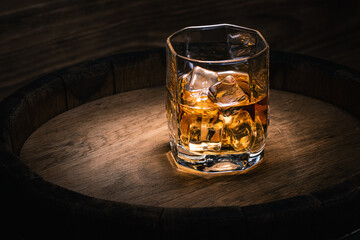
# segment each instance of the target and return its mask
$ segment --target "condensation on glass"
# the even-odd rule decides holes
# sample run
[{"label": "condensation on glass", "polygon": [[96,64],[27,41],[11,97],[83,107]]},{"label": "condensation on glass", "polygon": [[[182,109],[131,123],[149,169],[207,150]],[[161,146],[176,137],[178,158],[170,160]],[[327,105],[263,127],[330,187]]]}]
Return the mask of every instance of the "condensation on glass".
[{"label": "condensation on glass", "polygon": [[166,86],[167,90],[166,103],[166,110],[170,135],[171,152],[177,165],[185,169],[189,169],[201,172],[217,173],[232,172],[243,172],[251,168],[263,159],[269,121],[269,47],[262,35],[256,30],[228,24],[188,27],[174,33],[167,40],[167,73]]}]

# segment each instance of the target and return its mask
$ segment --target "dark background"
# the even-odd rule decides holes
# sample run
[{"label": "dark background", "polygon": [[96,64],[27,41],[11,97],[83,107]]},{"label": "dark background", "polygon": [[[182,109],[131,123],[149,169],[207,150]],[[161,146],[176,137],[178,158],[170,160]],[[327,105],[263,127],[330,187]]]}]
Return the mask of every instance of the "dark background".
[{"label": "dark background", "polygon": [[[142,50],[154,47],[165,47],[165,38],[175,31],[186,26],[221,23],[230,23],[260,30],[273,50],[305,54],[341,64],[360,71],[360,1],[310,0],[288,0],[204,1],[188,0],[184,1],[146,0],[132,1],[109,0],[0,0],[0,100],[18,88],[41,76],[77,63],[123,52]],[[56,208],[59,213],[63,205],[52,207],[53,201],[45,202],[45,207],[40,206],[43,202],[38,203],[36,194],[30,199],[20,199],[14,203],[27,201],[30,207],[34,201],[39,205],[38,209]],[[27,122],[26,111],[21,111],[25,114],[14,117],[15,124]],[[21,124],[11,133],[22,141],[26,134],[17,134],[23,129]],[[39,228],[32,228],[38,221],[28,222],[25,217],[26,226],[30,226],[35,235]],[[86,217],[88,213],[85,211],[79,215]],[[82,224],[87,228],[87,220]],[[41,195],[40,200],[48,199]],[[12,222],[21,222],[21,218]],[[27,108],[25,103],[22,110]],[[336,96],[343,94],[337,92]],[[3,208],[8,208],[4,203]],[[76,215],[76,209],[72,209]],[[52,226],[52,222],[47,223]]]},{"label": "dark background", "polygon": [[166,37],[184,26],[221,23],[231,23],[259,30],[267,40],[271,49],[304,54],[335,62],[360,70],[360,1],[310,0],[290,0],[205,1],[188,0],[184,1],[147,0],[137,1],[101,0],[31,0],[2,0],[0,7],[0,100],[18,88],[42,75],[73,64],[117,53],[164,46]]}]

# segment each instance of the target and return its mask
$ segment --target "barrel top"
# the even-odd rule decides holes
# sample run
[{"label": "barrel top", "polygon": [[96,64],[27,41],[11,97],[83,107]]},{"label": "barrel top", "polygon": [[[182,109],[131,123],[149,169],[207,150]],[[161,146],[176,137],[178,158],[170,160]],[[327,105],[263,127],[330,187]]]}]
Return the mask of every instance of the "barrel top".
[{"label": "barrel top", "polygon": [[356,160],[360,154],[360,120],[331,105],[315,99],[292,93],[271,89],[271,120],[265,152],[265,161],[256,169],[245,174],[231,176],[195,175],[177,170],[170,158],[169,139],[164,105],[165,87],[156,87],[122,93],[94,101],[80,106],[55,117],[36,130],[25,143],[19,157],[27,166],[46,180],[65,188],[92,197],[131,204],[165,207],[203,207],[244,206],[264,203],[311,193],[343,181],[349,176],[356,174],[360,169],[360,162]]},{"label": "barrel top", "polygon": [[[264,161],[255,169],[242,175],[207,177],[182,172],[177,170],[169,159],[169,148],[164,103],[165,65],[165,48],[148,51],[122,54],[72,66],[45,76],[22,88],[0,103],[0,183],[5,196],[4,213],[17,226],[34,230],[40,222],[46,230],[44,234],[61,231],[67,237],[75,233],[82,236],[119,236],[119,232],[132,234],[140,239],[150,236],[179,239],[186,237],[235,236],[240,233],[247,239],[263,239],[271,235],[278,239],[288,239],[296,233],[298,238],[333,239],[355,230],[360,224],[360,215],[359,130],[360,107],[357,100],[360,89],[360,73],[341,65],[302,55],[271,51],[270,58],[270,126]],[[193,226],[198,226],[197,231],[193,232]]]}]

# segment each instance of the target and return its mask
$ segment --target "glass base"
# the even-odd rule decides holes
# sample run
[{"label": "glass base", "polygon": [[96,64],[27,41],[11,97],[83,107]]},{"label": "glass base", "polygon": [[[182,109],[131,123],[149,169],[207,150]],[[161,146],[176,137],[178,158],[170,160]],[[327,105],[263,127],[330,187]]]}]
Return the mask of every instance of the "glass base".
[{"label": "glass base", "polygon": [[196,173],[212,173],[210,174],[219,173],[243,173],[253,168],[263,159],[264,153],[264,148],[253,154],[246,153],[234,154],[226,154],[222,155],[216,154],[209,154],[207,153],[199,155],[194,154],[185,149],[180,145],[170,141],[171,150],[173,157],[174,162],[179,169]]}]

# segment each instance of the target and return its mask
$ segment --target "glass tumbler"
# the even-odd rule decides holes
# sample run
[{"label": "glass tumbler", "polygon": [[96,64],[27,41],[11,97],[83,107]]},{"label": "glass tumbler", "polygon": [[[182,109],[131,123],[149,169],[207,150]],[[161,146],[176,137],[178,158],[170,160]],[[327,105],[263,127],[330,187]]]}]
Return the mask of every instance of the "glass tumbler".
[{"label": "glass tumbler", "polygon": [[182,169],[209,173],[244,172],[253,167],[263,159],[269,121],[269,46],[261,34],[256,30],[229,24],[211,25],[187,27],[176,32],[167,38],[167,44],[166,113],[169,127],[171,152],[177,166]]}]

